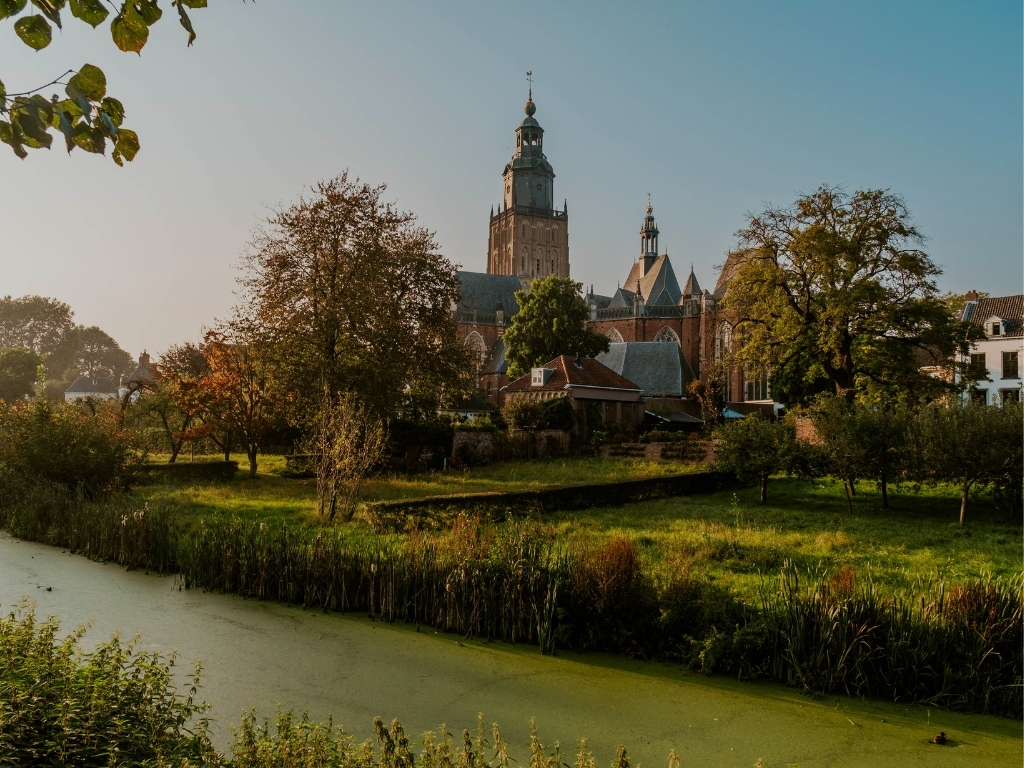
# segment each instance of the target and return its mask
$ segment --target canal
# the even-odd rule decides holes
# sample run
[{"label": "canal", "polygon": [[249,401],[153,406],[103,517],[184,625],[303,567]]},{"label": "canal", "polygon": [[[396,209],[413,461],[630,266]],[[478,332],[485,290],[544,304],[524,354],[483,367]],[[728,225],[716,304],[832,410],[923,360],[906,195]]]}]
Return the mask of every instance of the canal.
[{"label": "canal", "polygon": [[[454,732],[475,725],[478,712],[501,725],[504,736],[522,757],[533,717],[545,745],[558,740],[567,752],[585,737],[601,763],[609,764],[617,744],[626,744],[632,764],[664,765],[670,749],[675,749],[685,766],[804,766],[1020,766],[1022,745],[1020,721],[835,697],[811,698],[774,684],[747,683],[686,673],[673,666],[595,654],[542,657],[535,647],[489,644],[405,626],[192,590],[179,590],[173,578],[133,572],[0,534],[0,609],[6,615],[24,595],[35,601],[38,615],[56,614],[67,632],[89,621],[86,645],[94,645],[118,631],[126,638],[141,633],[140,647],[148,651],[178,652],[180,674],[190,672],[196,659],[203,664],[201,698],[211,702],[217,741],[222,749],[230,743],[230,726],[244,710],[255,707],[260,715],[273,716],[277,707],[309,712],[317,720],[329,716],[359,738],[370,737],[372,717],[399,718],[410,735],[436,729],[441,722]],[[951,736],[951,745],[940,747],[927,742],[939,729]]]}]

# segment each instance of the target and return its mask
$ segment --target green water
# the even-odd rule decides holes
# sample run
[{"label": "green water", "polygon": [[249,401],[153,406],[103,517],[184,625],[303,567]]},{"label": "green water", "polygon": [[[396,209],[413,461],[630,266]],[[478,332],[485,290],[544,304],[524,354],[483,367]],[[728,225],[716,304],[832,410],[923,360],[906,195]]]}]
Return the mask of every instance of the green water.
[{"label": "green water", "polygon": [[[1021,766],[1022,758],[1021,722],[832,697],[812,699],[777,685],[743,683],[685,673],[671,666],[598,655],[541,656],[534,647],[485,644],[413,628],[194,591],[178,591],[172,578],[151,576],[93,562],[47,547],[0,536],[0,608],[6,613],[23,594],[36,599],[38,613],[59,615],[66,629],[91,620],[87,641],[99,642],[118,630],[129,636],[141,631],[141,647],[166,652],[177,649],[185,672],[197,658],[204,664],[202,696],[212,703],[219,745],[227,746],[230,726],[247,707],[272,716],[276,706],[308,711],[319,720],[329,715],[360,738],[369,737],[372,717],[399,718],[411,735],[435,728],[443,721],[453,731],[474,725],[478,711],[497,723],[520,756],[527,741],[529,718],[535,718],[544,744],[558,740],[570,751],[581,737],[587,739],[602,764],[610,763],[616,744],[626,744],[632,761],[648,767],[664,765],[670,748],[680,755],[683,766],[768,766]],[[927,742],[939,730],[947,732],[952,744],[940,747]]]}]

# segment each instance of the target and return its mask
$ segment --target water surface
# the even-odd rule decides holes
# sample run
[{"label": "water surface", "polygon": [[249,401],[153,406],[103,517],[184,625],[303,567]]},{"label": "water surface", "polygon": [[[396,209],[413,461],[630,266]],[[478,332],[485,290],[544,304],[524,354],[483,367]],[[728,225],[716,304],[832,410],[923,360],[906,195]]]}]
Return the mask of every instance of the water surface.
[{"label": "water surface", "polygon": [[[181,672],[188,672],[197,658],[203,663],[202,698],[212,702],[218,744],[224,749],[230,740],[229,726],[248,707],[271,716],[277,706],[308,711],[323,721],[328,714],[362,739],[370,735],[372,717],[399,718],[411,735],[446,724],[451,731],[474,726],[478,711],[496,722],[521,756],[533,716],[545,744],[559,740],[570,751],[581,737],[593,747],[600,763],[609,764],[617,744],[626,744],[633,764],[639,759],[647,768],[663,765],[670,749],[676,749],[684,766],[753,766],[759,758],[764,766],[1021,766],[1021,722],[830,697],[815,700],[775,684],[752,684],[685,673],[671,666],[593,654],[542,657],[535,647],[486,644],[402,625],[388,625],[357,616],[333,614],[177,588],[174,579],[135,572],[0,535],[0,608],[5,614],[25,594],[37,601],[37,613],[58,615],[66,630],[91,620],[87,643],[96,644],[117,631],[129,637],[140,631],[142,649],[179,653]],[[927,740],[941,729],[949,735],[954,746],[937,747]]]}]

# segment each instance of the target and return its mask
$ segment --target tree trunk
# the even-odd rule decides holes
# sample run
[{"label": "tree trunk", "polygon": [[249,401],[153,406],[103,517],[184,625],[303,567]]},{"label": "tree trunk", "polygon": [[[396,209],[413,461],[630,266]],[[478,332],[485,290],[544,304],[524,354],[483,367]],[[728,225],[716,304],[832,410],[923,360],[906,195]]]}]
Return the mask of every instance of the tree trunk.
[{"label": "tree trunk", "polygon": [[887,491],[887,481],[886,476],[883,472],[880,479],[881,490],[882,500],[882,508],[885,509],[889,507]]},{"label": "tree trunk", "polygon": [[850,494],[852,497],[856,497],[856,478],[852,475],[849,479],[849,484]]},{"label": "tree trunk", "polygon": [[248,451],[249,469],[248,476],[251,478],[255,478],[257,474],[257,451],[255,447],[250,447]]},{"label": "tree trunk", "polygon": [[848,481],[844,479],[843,483],[845,492],[848,510],[848,514],[852,515],[852,503],[850,490],[849,486]]},{"label": "tree trunk", "polygon": [[965,519],[966,507],[969,493],[970,483],[968,482],[963,485],[961,497],[961,503],[959,521],[959,525],[962,527],[965,523]]},{"label": "tree trunk", "polygon": [[768,476],[765,472],[761,475],[760,494],[760,505],[766,505],[767,494]]}]

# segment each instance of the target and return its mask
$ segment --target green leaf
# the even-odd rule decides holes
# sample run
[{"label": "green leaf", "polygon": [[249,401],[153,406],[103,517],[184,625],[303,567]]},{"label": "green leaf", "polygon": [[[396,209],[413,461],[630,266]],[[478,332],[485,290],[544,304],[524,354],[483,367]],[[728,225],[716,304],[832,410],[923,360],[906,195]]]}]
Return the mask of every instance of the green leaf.
[{"label": "green leaf", "polygon": [[156,0],[134,0],[134,4],[138,10],[139,14],[147,26],[154,24],[162,17],[162,11],[158,6]]},{"label": "green leaf", "polygon": [[112,139],[116,139],[118,132],[118,128],[114,124],[107,113],[101,111],[100,116],[103,126],[108,134]]},{"label": "green leaf", "polygon": [[113,40],[119,49],[125,52],[133,52],[140,53],[148,38],[149,30],[148,26],[134,5],[125,3],[120,14],[111,22],[111,32]]},{"label": "green leaf", "polygon": [[192,26],[191,21],[184,8],[183,4],[179,2],[177,6],[179,14],[179,20],[181,25],[189,34],[187,45],[191,46],[196,38],[196,34]]},{"label": "green leaf", "polygon": [[124,108],[120,101],[111,97],[107,97],[102,100],[100,107],[103,113],[107,114],[114,125],[120,127],[124,118]]},{"label": "green leaf", "polygon": [[50,44],[52,37],[52,30],[50,24],[41,16],[34,15],[21,18],[13,24],[15,31],[24,43],[35,50],[41,50]]},{"label": "green leaf", "polygon": [[27,153],[22,145],[21,135],[17,125],[0,120],[0,142],[10,145],[17,156],[22,159],[27,158]]},{"label": "green leaf", "polygon": [[83,117],[86,122],[91,124],[92,120],[92,114],[93,108],[87,97],[79,90],[69,83],[66,87],[66,92],[70,98],[78,108],[79,114]]},{"label": "green leaf", "polygon": [[199,8],[203,8],[207,7],[207,0],[177,0],[178,6],[184,5],[190,8],[194,9]]},{"label": "green leaf", "polygon": [[25,138],[25,142],[32,148],[49,148],[52,142],[52,138],[47,131],[47,126],[41,121],[37,110],[30,105],[26,105],[16,111],[12,110],[12,124],[15,120]]},{"label": "green leaf", "polygon": [[74,141],[77,146],[90,153],[105,154],[106,140],[106,135],[103,129],[98,126],[90,127],[83,123],[75,127],[74,136]]},{"label": "green leaf", "polygon": [[112,154],[112,158],[119,166],[123,166],[122,158],[130,162],[133,160],[140,148],[140,144],[136,133],[128,129],[124,129],[119,132]]},{"label": "green leaf", "polygon": [[2,81],[0,81],[0,111],[4,110],[3,109],[3,100],[6,95],[6,90],[4,85]]},{"label": "green leaf", "polygon": [[60,8],[64,6],[66,0],[32,0],[32,4],[41,10],[45,16],[51,20],[58,28],[62,28],[59,11]]},{"label": "green leaf", "polygon": [[76,89],[92,102],[100,102],[106,94],[106,79],[104,73],[96,66],[89,64],[84,64],[80,69],[68,82],[68,86]]},{"label": "green leaf", "polygon": [[70,8],[72,15],[89,24],[94,28],[103,22],[110,13],[103,4],[101,0],[70,0]]},{"label": "green leaf", "polygon": [[27,0],[0,0],[0,20],[17,15],[19,13],[26,7]]},{"label": "green leaf", "polygon": [[60,105],[54,104],[54,122],[56,122],[56,127],[61,131],[65,138],[66,146],[68,153],[70,154],[75,145],[74,140],[74,127],[69,118],[61,108]]},{"label": "green leaf", "polygon": [[67,99],[56,104],[56,108],[63,112],[73,124],[77,122],[78,118],[82,117],[83,113],[81,106],[71,99]]}]

